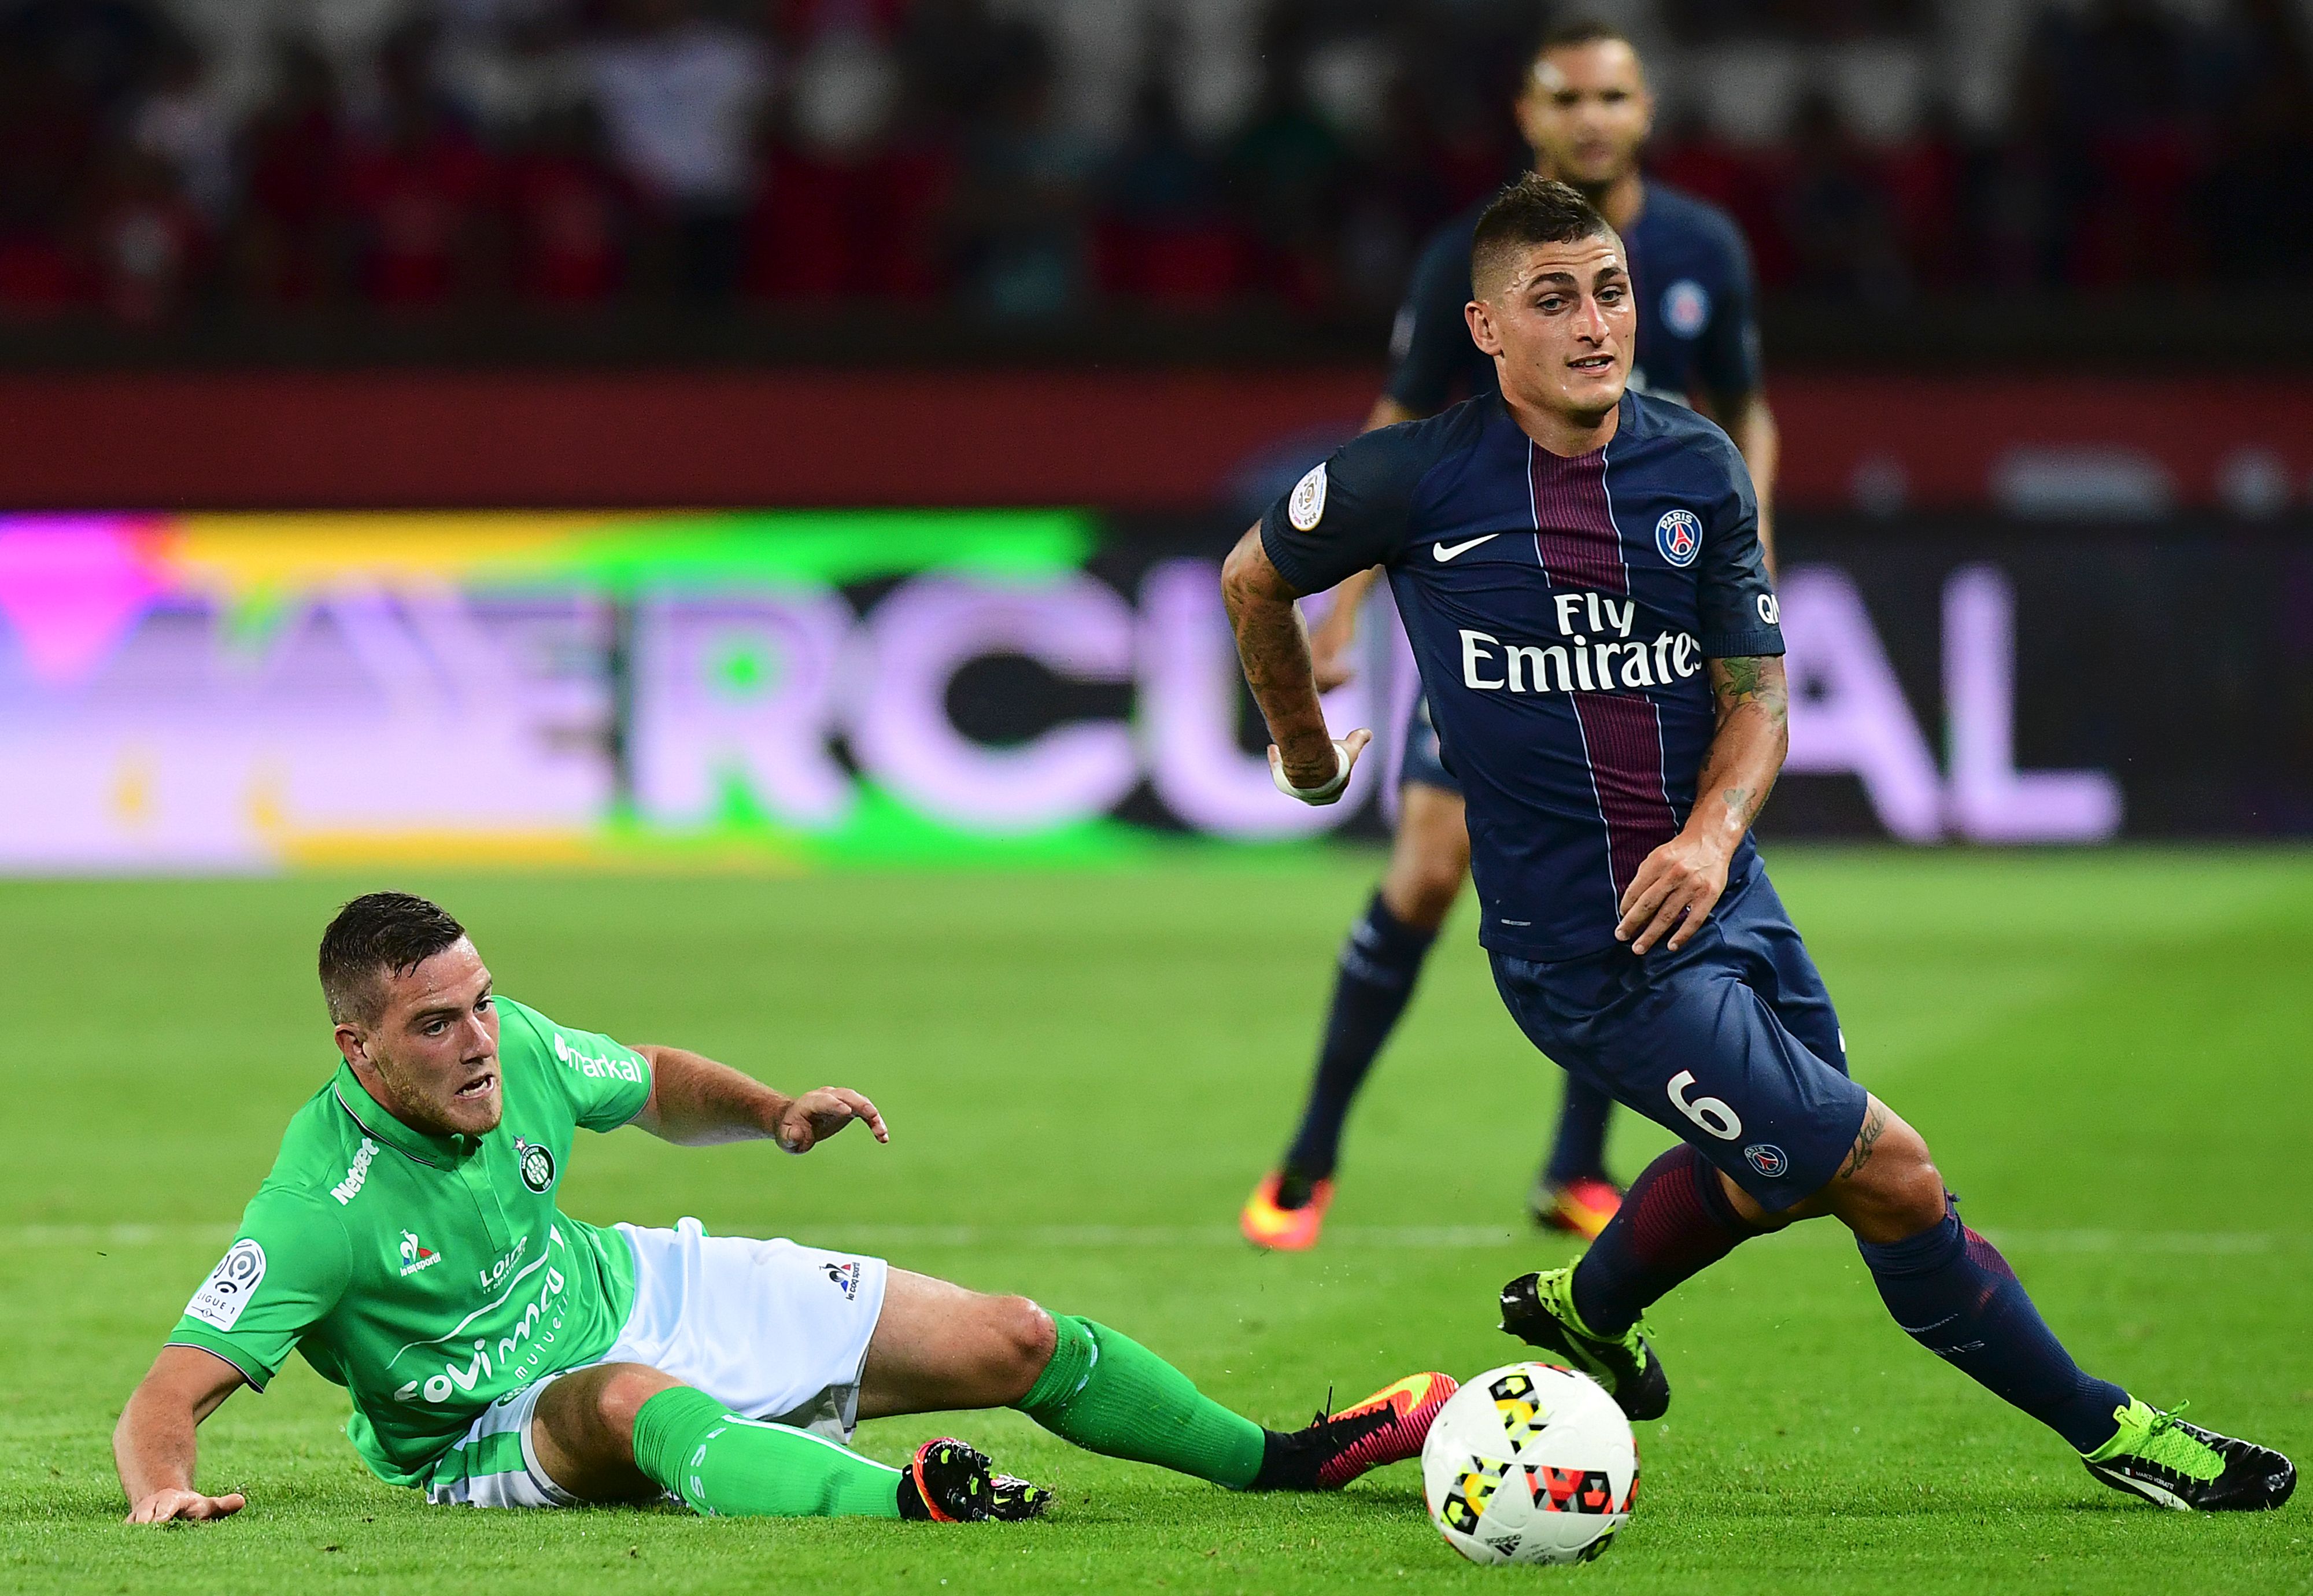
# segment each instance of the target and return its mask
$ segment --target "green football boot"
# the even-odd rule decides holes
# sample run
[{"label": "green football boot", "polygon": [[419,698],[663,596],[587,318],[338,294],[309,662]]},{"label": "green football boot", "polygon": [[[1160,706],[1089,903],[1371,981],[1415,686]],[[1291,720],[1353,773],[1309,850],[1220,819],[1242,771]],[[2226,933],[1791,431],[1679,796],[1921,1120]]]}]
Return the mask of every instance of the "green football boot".
[{"label": "green football boot", "polygon": [[2256,1511],[2277,1508],[2289,1499],[2295,1483],[2294,1465],[2280,1452],[2189,1424],[2177,1416],[2182,1408],[2163,1413],[2133,1398],[2127,1407],[2114,1410],[2121,1428],[2113,1439],[2082,1459],[2090,1474],[2115,1488],[2135,1493],[2163,1507],[2187,1511]]},{"label": "green football boot", "polygon": [[1598,1380],[1631,1420],[1655,1419],[1667,1411],[1671,1389],[1660,1361],[1636,1327],[1619,1336],[1599,1336],[1583,1324],[1572,1301],[1572,1265],[1518,1277],[1504,1287],[1500,1294],[1501,1329],[1538,1348],[1556,1354],[1574,1368]]}]

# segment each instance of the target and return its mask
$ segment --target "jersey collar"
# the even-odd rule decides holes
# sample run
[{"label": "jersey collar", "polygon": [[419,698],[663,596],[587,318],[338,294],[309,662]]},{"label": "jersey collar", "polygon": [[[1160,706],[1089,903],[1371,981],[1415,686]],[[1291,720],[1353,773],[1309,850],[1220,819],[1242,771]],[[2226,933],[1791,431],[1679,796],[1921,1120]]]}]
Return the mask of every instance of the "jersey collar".
[{"label": "jersey collar", "polygon": [[440,1168],[452,1168],[479,1150],[481,1139],[460,1135],[436,1136],[419,1132],[397,1117],[370,1094],[348,1065],[341,1061],[332,1082],[332,1089],[340,1106],[367,1136],[423,1163]]}]

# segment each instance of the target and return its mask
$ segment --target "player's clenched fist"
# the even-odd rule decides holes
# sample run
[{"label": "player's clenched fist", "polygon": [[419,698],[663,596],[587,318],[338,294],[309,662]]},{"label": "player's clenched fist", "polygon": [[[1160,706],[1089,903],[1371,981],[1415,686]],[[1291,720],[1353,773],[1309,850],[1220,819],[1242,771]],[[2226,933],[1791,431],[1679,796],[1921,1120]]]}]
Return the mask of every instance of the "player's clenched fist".
[{"label": "player's clenched fist", "polygon": [[1622,916],[1614,933],[1617,939],[1631,942],[1634,954],[1643,955],[1667,934],[1667,948],[1675,952],[1685,945],[1718,902],[1728,882],[1729,851],[1713,840],[1681,834],[1649,853],[1617,905]]},{"label": "player's clenched fist", "polygon": [[879,1142],[889,1142],[889,1133],[881,1115],[870,1099],[848,1089],[823,1086],[792,1100],[779,1116],[774,1133],[780,1146],[790,1153],[802,1154],[855,1119],[865,1123]]},{"label": "player's clenched fist", "polygon": [[136,1503],[126,1520],[130,1523],[156,1524],[177,1521],[198,1521],[225,1518],[242,1510],[246,1504],[245,1495],[234,1492],[213,1498],[188,1489],[166,1488],[154,1492]]}]

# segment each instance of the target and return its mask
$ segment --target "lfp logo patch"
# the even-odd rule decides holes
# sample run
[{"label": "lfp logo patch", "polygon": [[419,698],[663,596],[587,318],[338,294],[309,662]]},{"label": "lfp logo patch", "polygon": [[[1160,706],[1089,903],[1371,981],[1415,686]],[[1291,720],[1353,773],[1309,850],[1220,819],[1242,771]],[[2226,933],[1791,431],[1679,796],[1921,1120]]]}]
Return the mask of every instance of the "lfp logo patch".
[{"label": "lfp logo patch", "polygon": [[1668,563],[1675,567],[1684,568],[1692,564],[1699,553],[1702,541],[1702,530],[1698,516],[1684,508],[1673,508],[1661,516],[1656,528],[1658,550]]}]

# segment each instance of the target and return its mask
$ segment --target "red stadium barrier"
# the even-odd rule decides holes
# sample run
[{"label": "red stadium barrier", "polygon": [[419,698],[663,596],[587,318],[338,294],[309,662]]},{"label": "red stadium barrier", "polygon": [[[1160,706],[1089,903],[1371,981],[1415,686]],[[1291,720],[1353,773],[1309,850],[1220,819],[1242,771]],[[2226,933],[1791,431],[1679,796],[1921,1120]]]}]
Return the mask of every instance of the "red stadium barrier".
[{"label": "red stadium barrier", "polygon": [[[1338,369],[1289,372],[218,373],[7,375],[0,383],[0,508],[168,508],[1094,504],[1118,510],[1196,510],[1236,499],[1262,461],[1304,453],[1353,428],[1374,396],[1371,371]],[[2313,381],[2256,378],[2195,380],[1785,375],[1772,389],[1784,430],[1783,502],[1800,508],[1967,508],[2124,517],[2209,504],[2265,512],[2305,502],[2313,469]]]}]

